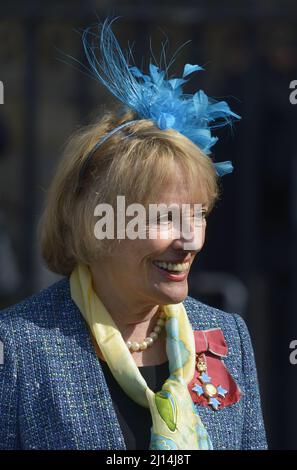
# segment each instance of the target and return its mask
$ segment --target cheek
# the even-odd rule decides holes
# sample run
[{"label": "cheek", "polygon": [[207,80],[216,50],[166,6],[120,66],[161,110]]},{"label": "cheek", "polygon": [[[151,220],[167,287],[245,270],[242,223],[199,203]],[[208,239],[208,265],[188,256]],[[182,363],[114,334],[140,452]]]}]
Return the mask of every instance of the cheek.
[{"label": "cheek", "polygon": [[146,242],[146,249],[147,253],[151,253],[163,251],[165,249],[171,244],[173,239],[174,239],[174,233],[172,227],[161,227],[163,228],[159,228],[154,232],[152,237],[147,239]]},{"label": "cheek", "polygon": [[122,247],[119,251],[119,255],[122,259],[126,259],[128,263],[134,265],[141,262],[145,257],[149,255],[154,248],[154,242],[148,239],[146,240],[137,239],[135,240],[126,240]]},{"label": "cheek", "polygon": [[152,225],[149,232],[147,234],[147,238],[150,245],[152,249],[160,250],[160,248],[169,246],[176,237],[177,239],[179,231],[171,224],[163,223],[159,225]]},{"label": "cheek", "polygon": [[129,269],[135,269],[135,265],[137,264],[139,255],[139,248],[136,242],[131,240],[121,240],[118,244],[116,250],[114,251],[113,262],[113,266],[119,270],[124,270],[129,271]]},{"label": "cheek", "polygon": [[198,251],[201,251],[205,243],[206,235],[206,226],[205,222],[201,228],[200,226],[198,233],[194,249]]},{"label": "cheek", "polygon": [[165,250],[170,244],[172,240],[152,239],[145,240],[140,240],[136,241],[131,245],[130,250],[130,256],[133,256],[134,260],[135,260],[140,264],[146,261],[146,260],[155,258],[157,254]]}]

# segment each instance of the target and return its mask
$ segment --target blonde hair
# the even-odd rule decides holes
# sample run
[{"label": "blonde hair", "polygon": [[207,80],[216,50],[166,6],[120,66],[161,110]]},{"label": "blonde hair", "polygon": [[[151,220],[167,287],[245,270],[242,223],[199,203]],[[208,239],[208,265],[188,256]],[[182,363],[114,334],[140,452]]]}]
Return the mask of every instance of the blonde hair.
[{"label": "blonde hair", "polygon": [[[43,213],[39,224],[38,231],[43,259],[50,270],[63,275],[69,275],[78,261],[88,264],[112,251],[112,240],[98,240],[94,235],[94,210],[97,204],[106,203],[116,207],[117,195],[125,195],[126,205],[137,202],[145,206],[157,199],[159,191],[172,175],[177,166],[182,169],[190,195],[195,195],[197,190],[202,191],[210,212],[219,196],[218,178],[212,162],[197,146],[184,136],[172,129],[160,130],[151,120],[140,120],[135,124],[126,127],[110,136],[97,150],[92,157],[82,182],[80,172],[87,156],[99,139],[119,125],[136,117],[132,111],[124,111],[120,114],[112,111],[105,113],[102,118],[87,126],[82,127],[71,136],[67,143],[64,153],[48,192]],[[81,182],[83,186],[78,190]]]}]

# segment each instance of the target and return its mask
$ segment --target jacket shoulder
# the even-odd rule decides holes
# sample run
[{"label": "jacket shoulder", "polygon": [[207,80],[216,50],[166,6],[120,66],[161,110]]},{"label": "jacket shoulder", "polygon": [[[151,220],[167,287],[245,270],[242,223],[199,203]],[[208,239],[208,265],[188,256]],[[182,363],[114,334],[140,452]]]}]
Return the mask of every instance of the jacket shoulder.
[{"label": "jacket shoulder", "polygon": [[238,314],[225,311],[209,305],[202,302],[190,296],[187,296],[183,303],[187,313],[189,319],[193,327],[197,329],[203,329],[219,327],[225,328],[223,327],[235,328],[237,329],[240,325],[245,324],[244,320]]},{"label": "jacket shoulder", "polygon": [[0,310],[0,327],[6,324],[10,325],[19,322],[25,321],[26,322],[34,322],[35,319],[39,318],[55,308],[55,304],[60,303],[67,299],[69,287],[69,281],[67,277],[63,277],[62,279],[32,295],[13,305],[9,306],[4,309]]}]

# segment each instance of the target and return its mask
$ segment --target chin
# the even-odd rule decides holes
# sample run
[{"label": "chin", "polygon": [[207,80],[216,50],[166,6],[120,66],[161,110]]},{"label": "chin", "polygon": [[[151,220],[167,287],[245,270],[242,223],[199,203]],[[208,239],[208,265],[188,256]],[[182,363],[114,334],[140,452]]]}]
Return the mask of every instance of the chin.
[{"label": "chin", "polygon": [[176,304],[181,302],[187,297],[188,293],[188,286],[187,284],[182,286],[177,286],[167,287],[166,289],[162,290],[163,303],[172,304]]}]

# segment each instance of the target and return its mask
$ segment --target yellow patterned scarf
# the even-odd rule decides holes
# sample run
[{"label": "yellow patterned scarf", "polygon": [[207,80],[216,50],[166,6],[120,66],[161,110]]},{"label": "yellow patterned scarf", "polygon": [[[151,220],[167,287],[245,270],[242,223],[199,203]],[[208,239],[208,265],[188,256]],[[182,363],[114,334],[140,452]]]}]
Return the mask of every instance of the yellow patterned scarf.
[{"label": "yellow patterned scarf", "polygon": [[165,382],[161,391],[154,393],[147,385],[131,355],[129,350],[117,326],[93,289],[91,272],[86,265],[78,264],[70,276],[71,295],[90,328],[114,377],[128,396],[140,405],[150,409],[152,420],[150,450],[187,450],[212,449],[212,444],[192,401],[187,385],[193,377],[195,368],[195,347],[193,331],[182,303],[163,306],[161,306],[166,315],[165,321],[166,335],[166,349],[169,361],[170,376]]}]

